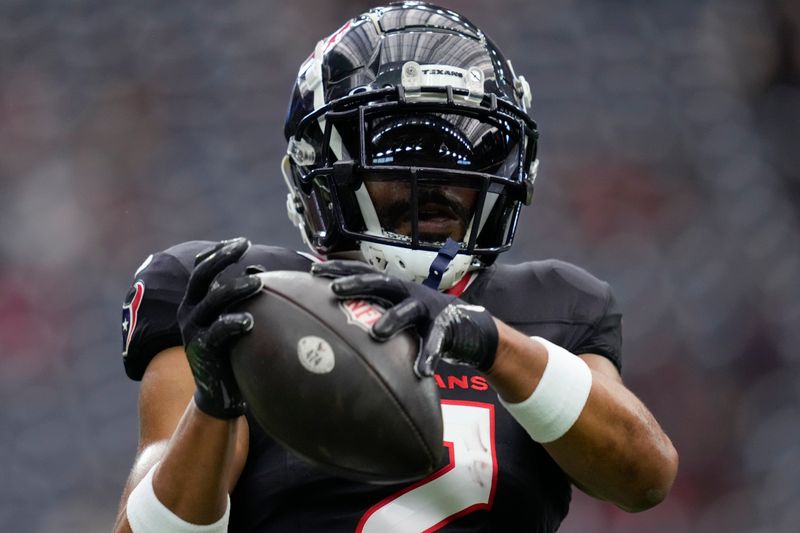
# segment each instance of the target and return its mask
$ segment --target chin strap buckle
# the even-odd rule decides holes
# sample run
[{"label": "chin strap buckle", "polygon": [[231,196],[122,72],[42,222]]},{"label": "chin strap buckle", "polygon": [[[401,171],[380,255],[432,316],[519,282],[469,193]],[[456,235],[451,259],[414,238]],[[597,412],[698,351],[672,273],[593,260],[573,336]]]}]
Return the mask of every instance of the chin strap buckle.
[{"label": "chin strap buckle", "polygon": [[446,270],[449,265],[456,256],[460,247],[456,241],[449,237],[439,250],[436,257],[432,262],[429,269],[429,274],[422,284],[437,291]]}]

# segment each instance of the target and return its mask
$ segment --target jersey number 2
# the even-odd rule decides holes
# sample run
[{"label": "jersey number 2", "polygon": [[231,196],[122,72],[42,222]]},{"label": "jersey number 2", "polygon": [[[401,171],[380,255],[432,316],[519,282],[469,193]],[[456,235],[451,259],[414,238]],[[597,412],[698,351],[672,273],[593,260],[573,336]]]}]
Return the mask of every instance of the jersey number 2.
[{"label": "jersey number 2", "polygon": [[358,524],[357,533],[384,533],[433,532],[459,517],[479,509],[489,509],[492,505],[497,479],[497,467],[494,425],[494,406],[488,403],[442,400],[442,410],[444,434],[444,445],[449,451],[449,464],[420,481],[392,495],[370,508]]}]

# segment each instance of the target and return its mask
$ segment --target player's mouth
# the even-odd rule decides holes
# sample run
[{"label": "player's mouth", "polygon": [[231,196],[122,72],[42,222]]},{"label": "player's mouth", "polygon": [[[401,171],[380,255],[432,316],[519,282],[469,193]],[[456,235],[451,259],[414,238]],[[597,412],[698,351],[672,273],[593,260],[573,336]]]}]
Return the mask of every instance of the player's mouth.
[{"label": "player's mouth", "polygon": [[[418,228],[420,239],[427,241],[441,242],[450,237],[460,241],[465,233],[465,220],[457,214],[451,206],[435,203],[428,203],[421,206],[418,211]],[[401,234],[410,236],[412,232],[411,215],[410,209],[404,213],[395,224],[394,231]]]},{"label": "player's mouth", "polygon": [[[449,237],[459,241],[463,240],[471,213],[476,201],[477,191],[461,188],[452,188],[436,185],[420,186],[416,199],[412,198],[408,183],[366,182],[382,227],[390,232],[411,237],[414,213],[416,211],[418,238],[424,243],[442,243]],[[413,201],[417,201],[417,210],[412,209]]]},{"label": "player's mouth", "polygon": [[452,236],[459,240],[463,237],[464,229],[464,221],[449,207],[433,204],[429,204],[421,207],[418,214],[418,225],[419,231],[422,236],[430,235],[438,237],[438,240],[445,240],[448,236]]}]

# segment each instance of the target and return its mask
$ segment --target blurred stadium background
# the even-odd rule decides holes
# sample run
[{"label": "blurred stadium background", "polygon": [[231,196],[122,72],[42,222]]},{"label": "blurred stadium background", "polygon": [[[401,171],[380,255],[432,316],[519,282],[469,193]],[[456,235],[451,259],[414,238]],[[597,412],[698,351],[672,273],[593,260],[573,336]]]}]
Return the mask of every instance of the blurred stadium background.
[{"label": "blurred stadium background", "polygon": [[[516,245],[504,261],[557,257],[576,262],[612,283],[626,313],[625,379],[652,409],[681,451],[681,469],[674,491],[662,506],[643,514],[631,516],[577,494],[563,532],[800,532],[800,38],[800,3],[790,0],[445,1],[485,29],[533,84],[535,117],[541,126],[541,169],[534,206],[526,211]],[[284,148],[281,123],[295,71],[317,40],[371,4],[363,1],[175,1],[1,0],[0,5],[0,439],[0,530],[11,532],[108,532],[137,441],[136,384],[124,378],[120,356],[119,310],[132,273],[147,254],[182,240],[246,235],[257,241],[297,247],[300,239],[286,218],[278,162]]]}]

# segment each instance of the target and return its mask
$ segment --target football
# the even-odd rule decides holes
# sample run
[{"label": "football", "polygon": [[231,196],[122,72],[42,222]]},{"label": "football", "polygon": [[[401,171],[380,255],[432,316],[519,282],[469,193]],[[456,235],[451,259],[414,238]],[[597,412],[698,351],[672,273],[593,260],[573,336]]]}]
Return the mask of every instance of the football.
[{"label": "football", "polygon": [[290,450],[323,469],[345,478],[376,483],[393,483],[418,479],[434,471],[439,465],[443,450],[441,410],[437,386],[432,378],[418,378],[413,371],[413,362],[418,351],[419,339],[413,332],[404,332],[385,342],[376,342],[368,334],[369,327],[385,311],[376,304],[361,300],[339,301],[329,288],[330,280],[295,271],[276,271],[260,274],[264,283],[261,293],[238,306],[236,310],[249,311],[254,317],[253,331],[239,339],[230,354],[234,374],[252,416],[267,433]]}]

